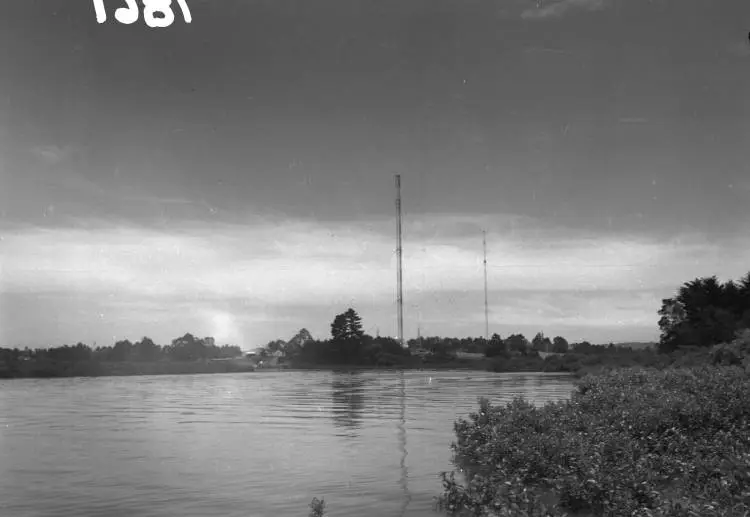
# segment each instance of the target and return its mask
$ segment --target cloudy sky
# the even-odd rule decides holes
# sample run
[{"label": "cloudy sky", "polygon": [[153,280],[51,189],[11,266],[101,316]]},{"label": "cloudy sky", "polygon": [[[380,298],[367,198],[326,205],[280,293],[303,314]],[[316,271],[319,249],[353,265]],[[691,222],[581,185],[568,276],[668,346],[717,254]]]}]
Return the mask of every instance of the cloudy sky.
[{"label": "cloudy sky", "polygon": [[167,29],[117,23],[112,11],[125,3],[107,0],[108,22],[97,24],[92,0],[24,0],[3,5],[0,33],[0,345],[40,346],[81,341],[102,344],[149,335],[162,344],[187,331],[249,348],[305,328],[324,338],[334,315],[354,306],[370,333],[396,334],[394,172],[402,175],[404,206],[405,324],[407,335],[480,335],[484,333],[482,228],[488,233],[491,332],[558,335],[598,342],[656,339],[659,302],[686,280],[711,274],[736,279],[750,268],[750,1],[739,0],[187,0],[194,21],[186,25],[180,15]]}]

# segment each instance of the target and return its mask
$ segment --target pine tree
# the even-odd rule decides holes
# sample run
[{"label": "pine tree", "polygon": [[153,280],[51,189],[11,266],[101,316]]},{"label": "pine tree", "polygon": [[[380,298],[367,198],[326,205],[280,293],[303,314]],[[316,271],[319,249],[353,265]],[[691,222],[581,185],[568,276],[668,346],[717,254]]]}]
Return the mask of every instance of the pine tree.
[{"label": "pine tree", "polygon": [[363,338],[364,334],[362,327],[361,318],[354,309],[350,308],[345,312],[337,315],[331,325],[331,333],[333,341],[340,341],[359,340]]},{"label": "pine tree", "polygon": [[362,328],[362,323],[361,318],[354,309],[350,308],[345,312],[347,339],[354,339],[361,340],[364,335]]},{"label": "pine tree", "polygon": [[362,328],[361,318],[354,309],[350,308],[346,312],[337,315],[331,325],[332,344],[331,351],[334,356],[345,363],[358,360],[362,351],[364,335]]}]

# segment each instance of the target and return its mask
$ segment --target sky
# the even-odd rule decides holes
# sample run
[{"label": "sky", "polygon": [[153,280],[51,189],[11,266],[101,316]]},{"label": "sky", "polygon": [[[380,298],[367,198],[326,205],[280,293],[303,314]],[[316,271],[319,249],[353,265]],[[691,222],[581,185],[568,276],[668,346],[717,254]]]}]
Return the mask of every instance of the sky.
[{"label": "sky", "polygon": [[572,341],[612,342],[658,340],[658,308],[682,283],[697,277],[740,278],[750,267],[750,1],[729,0],[186,0],[193,22],[185,23],[178,12],[171,27],[147,27],[142,16],[130,26],[116,21],[112,12],[125,3],[107,0],[108,21],[97,24],[93,0],[27,0],[4,4],[0,29],[0,346],[47,346],[82,342],[101,345],[148,336],[163,344],[187,332],[250,349],[308,328],[316,338],[327,338],[334,315],[355,307],[369,334],[396,335],[396,225],[394,174],[402,175],[405,335],[480,336],[484,334],[483,229],[487,232],[490,332],[561,335]]}]

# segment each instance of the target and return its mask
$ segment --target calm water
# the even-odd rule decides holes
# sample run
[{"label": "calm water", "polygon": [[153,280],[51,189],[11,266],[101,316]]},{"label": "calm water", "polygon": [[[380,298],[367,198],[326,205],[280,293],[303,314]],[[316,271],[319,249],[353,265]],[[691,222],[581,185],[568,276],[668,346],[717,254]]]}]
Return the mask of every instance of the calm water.
[{"label": "calm water", "polygon": [[312,496],[325,497],[331,517],[433,516],[433,497],[440,492],[439,471],[451,469],[449,445],[453,439],[453,421],[475,409],[480,394],[496,402],[521,394],[538,403],[567,398],[573,386],[569,377],[545,374],[496,374],[481,372],[370,372],[353,374],[324,372],[258,372],[249,374],[0,381],[0,516],[278,517],[306,516]]}]

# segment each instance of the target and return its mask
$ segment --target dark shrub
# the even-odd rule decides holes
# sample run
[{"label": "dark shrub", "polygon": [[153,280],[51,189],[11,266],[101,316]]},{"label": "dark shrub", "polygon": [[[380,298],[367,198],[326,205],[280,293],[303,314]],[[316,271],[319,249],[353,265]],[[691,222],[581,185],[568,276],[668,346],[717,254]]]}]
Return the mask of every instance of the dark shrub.
[{"label": "dark shrub", "polygon": [[607,516],[636,515],[742,515],[750,506],[750,380],[740,367],[702,367],[689,370],[621,370],[580,380],[570,400],[537,408],[519,398],[500,408],[481,400],[479,411],[456,423],[455,463],[463,472],[463,483],[456,482],[456,476],[444,476],[444,492],[439,501],[441,507],[453,513],[462,511],[475,516],[504,515],[563,515],[564,511]]}]

